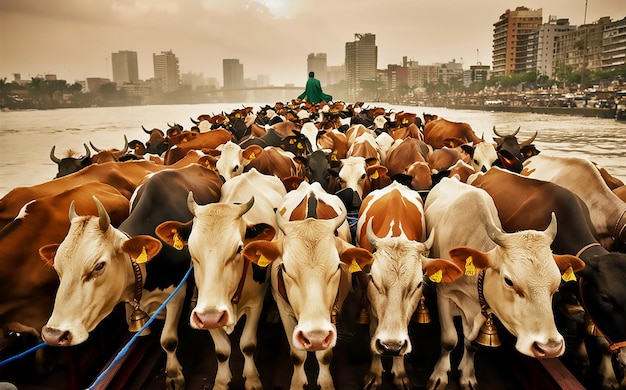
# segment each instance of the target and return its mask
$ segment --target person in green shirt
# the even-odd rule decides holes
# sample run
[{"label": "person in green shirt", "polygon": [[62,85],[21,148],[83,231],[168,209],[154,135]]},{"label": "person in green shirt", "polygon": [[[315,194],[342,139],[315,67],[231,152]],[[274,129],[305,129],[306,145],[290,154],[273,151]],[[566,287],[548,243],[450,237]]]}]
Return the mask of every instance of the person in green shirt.
[{"label": "person in green shirt", "polygon": [[332,100],[332,96],[324,93],[322,90],[321,84],[319,80],[315,78],[315,75],[313,71],[309,72],[309,77],[306,83],[305,90],[303,93],[298,96],[298,99],[304,99],[311,103],[316,104],[322,101],[329,102]]}]

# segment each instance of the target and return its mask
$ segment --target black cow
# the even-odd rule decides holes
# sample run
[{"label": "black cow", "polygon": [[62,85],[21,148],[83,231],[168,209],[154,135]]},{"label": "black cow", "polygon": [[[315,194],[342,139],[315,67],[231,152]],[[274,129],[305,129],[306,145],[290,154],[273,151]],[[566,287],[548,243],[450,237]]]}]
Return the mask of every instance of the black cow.
[{"label": "black cow", "polygon": [[89,149],[86,144],[83,144],[86,151],[85,155],[77,158],[73,157],[74,152],[71,150],[67,151],[68,156],[63,158],[59,158],[55,156],[55,146],[52,147],[50,154],[50,159],[57,164],[58,168],[58,172],[55,178],[62,177],[78,171],[92,164],[91,154]]}]

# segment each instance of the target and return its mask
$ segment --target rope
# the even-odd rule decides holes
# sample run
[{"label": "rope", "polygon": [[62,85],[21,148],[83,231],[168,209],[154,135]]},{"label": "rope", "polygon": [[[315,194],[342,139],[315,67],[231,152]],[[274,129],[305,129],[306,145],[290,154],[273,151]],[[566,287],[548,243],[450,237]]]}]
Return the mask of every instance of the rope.
[{"label": "rope", "polygon": [[19,354],[4,360],[0,362],[0,367],[1,367],[9,363],[19,359],[47,345],[45,342],[43,342]]},{"label": "rope", "polygon": [[161,305],[153,314],[142,328],[137,332],[133,336],[128,342],[118,353],[114,359],[109,365],[96,379],[91,386],[86,389],[88,390],[94,389],[106,376],[115,364],[121,360],[128,352],[131,345],[136,341],[139,336],[153,321],[156,317],[179,290],[184,283],[188,278],[194,266],[191,266],[186,273],[179,284],[174,291]]}]

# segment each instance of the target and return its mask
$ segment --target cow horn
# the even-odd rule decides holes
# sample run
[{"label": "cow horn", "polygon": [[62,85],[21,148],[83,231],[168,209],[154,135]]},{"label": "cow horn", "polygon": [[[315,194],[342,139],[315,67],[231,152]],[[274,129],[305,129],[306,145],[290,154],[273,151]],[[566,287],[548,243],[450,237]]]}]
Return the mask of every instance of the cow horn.
[{"label": "cow horn", "polygon": [[116,153],[116,158],[119,158],[123,156],[127,153],[128,149],[128,143],[126,135],[124,135],[124,139],[125,143],[124,148],[120,151]]},{"label": "cow horn", "polygon": [[244,214],[250,210],[254,203],[254,201],[255,199],[253,195],[248,202],[244,204],[241,205],[242,207],[239,217],[243,216]]},{"label": "cow horn", "polygon": [[521,143],[520,142],[520,146],[530,146],[531,143],[534,142],[535,139],[538,133],[537,130],[534,135],[529,139]]},{"label": "cow horn", "polygon": [[493,242],[500,246],[505,246],[504,241],[505,233],[499,228],[494,224],[493,220],[488,224],[487,231],[490,238]]},{"label": "cow horn", "polygon": [[191,190],[188,194],[187,201],[187,205],[190,212],[195,216],[195,211],[198,205],[195,200],[192,192]]},{"label": "cow horn", "polygon": [[100,149],[95,147],[91,141],[89,143],[92,148],[97,152],[98,152],[102,151]]},{"label": "cow horn", "polygon": [[190,117],[191,122],[195,124],[196,125],[197,125],[201,122],[199,121],[197,121]]},{"label": "cow horn", "polygon": [[102,232],[106,232],[108,229],[110,225],[110,219],[108,214],[106,210],[102,204],[94,194],[93,198],[96,204],[98,210],[99,216],[99,226]]},{"label": "cow horn", "polygon": [[62,161],[57,157],[55,155],[55,147],[53,144],[53,146],[50,153],[50,159],[57,164],[58,164]]},{"label": "cow horn", "polygon": [[430,250],[432,246],[434,243],[434,228],[432,228],[429,235],[428,239],[424,242],[426,249]]},{"label": "cow horn", "polygon": [[499,137],[503,138],[503,136],[497,132],[496,127],[494,124],[493,129],[493,133]]},{"label": "cow horn", "polygon": [[547,236],[548,235],[551,239],[552,242],[556,236],[557,230],[557,223],[556,216],[554,212],[552,212],[551,215],[551,221],[549,225],[544,232]]},{"label": "cow horn", "polygon": [[512,134],[510,135],[515,136],[516,136],[519,131],[520,131],[521,127],[520,125],[517,130]]},{"label": "cow horn", "polygon": [[85,143],[83,144],[86,151],[86,155],[81,158],[83,160],[90,157],[90,151],[87,145]]},{"label": "cow horn", "polygon": [[367,223],[366,230],[366,237],[368,242],[374,247],[378,247],[378,242],[379,244],[380,239],[373,231],[372,225],[373,223],[373,218],[370,218]]},{"label": "cow horn", "polygon": [[149,131],[142,125],[142,128],[145,133],[150,134],[152,133]]},{"label": "cow horn", "polygon": [[69,218],[70,222],[74,219],[78,217],[78,216],[75,210],[75,202],[76,201],[72,200],[69,210]]}]

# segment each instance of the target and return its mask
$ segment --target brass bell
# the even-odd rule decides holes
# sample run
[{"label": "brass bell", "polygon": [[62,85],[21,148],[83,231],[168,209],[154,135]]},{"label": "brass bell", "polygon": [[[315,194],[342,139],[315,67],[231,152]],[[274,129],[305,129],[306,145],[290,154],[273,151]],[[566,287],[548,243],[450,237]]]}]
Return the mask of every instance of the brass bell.
[{"label": "brass bell", "polygon": [[425,297],[422,295],[420,299],[418,307],[416,312],[416,316],[414,316],[414,321],[421,324],[427,324],[432,322],[431,318],[429,314],[429,310],[425,304]]},{"label": "brass bell", "polygon": [[498,336],[496,327],[494,326],[491,313],[489,313],[485,322],[481,328],[478,336],[475,341],[479,344],[484,346],[493,347],[497,347],[501,345],[501,343]]},{"label": "brass bell", "polygon": [[[129,331],[135,333],[141,330],[141,329],[146,323],[149,318],[149,316],[142,310],[138,308],[133,311],[130,317],[129,324]],[[150,330],[148,326],[141,334],[140,336],[145,336],[150,334]]]},{"label": "brass bell", "polygon": [[357,324],[369,324],[370,322],[369,314],[367,308],[364,306],[363,306],[360,311],[359,316],[357,320]]}]

